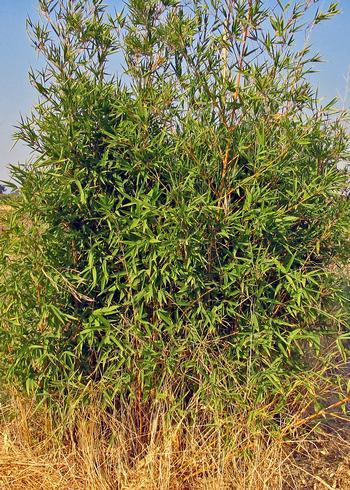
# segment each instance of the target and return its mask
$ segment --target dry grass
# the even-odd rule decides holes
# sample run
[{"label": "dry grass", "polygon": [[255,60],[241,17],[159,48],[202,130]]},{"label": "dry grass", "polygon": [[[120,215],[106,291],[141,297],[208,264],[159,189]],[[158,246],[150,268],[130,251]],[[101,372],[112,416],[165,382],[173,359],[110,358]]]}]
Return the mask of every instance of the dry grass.
[{"label": "dry grass", "polygon": [[[325,419],[329,411],[320,411],[315,418],[311,395],[302,395],[304,381],[296,384],[287,397],[289,415],[273,436],[271,430],[271,418],[277,415],[273,404],[237,411],[226,424],[200,404],[190,407],[191,421],[185,416],[170,424],[165,401],[156,401],[143,418],[141,431],[139,414],[126,405],[111,415],[94,404],[74,415],[60,427],[53,428],[49,414],[43,405],[39,408],[31,401],[14,393],[0,402],[0,490],[11,490],[184,490],[322,490],[326,488],[350,489],[350,459],[345,456],[349,453],[350,430],[343,428],[348,426],[346,417],[342,415],[342,436],[333,430],[331,434],[321,435],[313,430],[305,433],[305,422],[312,417],[312,422]],[[334,401],[326,379],[320,370],[312,372],[317,397],[329,405]],[[270,430],[263,429],[265,419]],[[252,422],[252,413],[258,418]],[[293,428],[286,434],[288,425]]]},{"label": "dry grass", "polygon": [[[263,429],[263,420],[271,420],[271,404],[260,407],[259,420],[252,422],[252,411],[247,406],[244,412],[234,414],[229,422],[225,423],[199,404],[190,407],[191,417],[178,418],[177,423],[169,424],[165,402],[154,402],[153,408],[149,408],[148,417],[144,415],[141,429],[137,412],[126,405],[111,415],[100,409],[97,404],[75,413],[60,427],[54,429],[47,411],[43,405],[39,408],[33,402],[13,393],[0,403],[0,490],[11,490],[192,490],[323,490],[329,488],[344,490],[350,487],[350,461],[349,457],[350,425],[344,415],[339,426],[339,418],[331,418],[332,430],[322,434],[312,429],[292,430],[282,438],[286,425],[280,426],[273,437],[269,423],[269,431]],[[294,428],[310,417],[311,406],[303,395],[297,403],[294,391],[291,395],[289,422]],[[320,382],[318,396],[329,398],[327,383],[322,390]],[[324,411],[318,418],[327,422]]]},{"label": "dry grass", "polygon": [[12,208],[8,205],[7,204],[3,204],[1,200],[0,201],[0,227],[2,222],[2,221],[8,216]]},{"label": "dry grass", "polygon": [[190,428],[181,419],[176,426],[168,427],[164,413],[154,412],[151,418],[148,432],[141,440],[137,437],[130,413],[122,418],[115,416],[102,416],[96,408],[78,416],[73,425],[75,429],[67,430],[64,435],[58,432],[54,433],[43,410],[35,410],[34,405],[14,395],[2,409],[0,452],[0,488],[6,490],[49,490],[53,489],[72,490],[90,489],[167,490],[217,490],[234,489],[275,490],[282,489],[287,461],[291,452],[281,440],[267,441],[260,432],[248,433],[246,421],[237,417],[231,431],[228,444],[224,442],[224,429],[218,424],[203,425],[199,422]]}]

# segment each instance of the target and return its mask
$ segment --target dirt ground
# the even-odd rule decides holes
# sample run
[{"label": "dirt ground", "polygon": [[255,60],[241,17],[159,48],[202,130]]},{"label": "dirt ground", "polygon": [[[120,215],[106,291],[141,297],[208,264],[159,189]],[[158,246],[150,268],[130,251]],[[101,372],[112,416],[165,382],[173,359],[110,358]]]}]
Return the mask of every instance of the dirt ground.
[{"label": "dirt ground", "polygon": [[307,448],[302,451],[295,450],[294,459],[288,469],[290,473],[290,483],[285,485],[285,490],[323,490],[327,489],[350,490],[350,420],[342,420],[339,425],[337,419],[326,421],[321,425],[319,434],[315,431]]}]

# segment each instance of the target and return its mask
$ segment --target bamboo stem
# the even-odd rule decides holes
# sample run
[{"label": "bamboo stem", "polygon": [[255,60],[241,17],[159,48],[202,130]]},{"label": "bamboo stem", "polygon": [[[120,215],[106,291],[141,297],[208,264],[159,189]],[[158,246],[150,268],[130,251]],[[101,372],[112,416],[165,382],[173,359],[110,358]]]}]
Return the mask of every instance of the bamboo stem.
[{"label": "bamboo stem", "polygon": [[345,404],[350,401],[350,395],[346,397],[311,415],[302,419],[301,419],[295,423],[290,424],[283,429],[282,432],[283,433],[289,432],[290,430],[295,429],[310,422],[311,421],[321,416],[322,416],[326,415],[329,410],[339,407]]},{"label": "bamboo stem", "polygon": [[[248,38],[251,25],[252,11],[252,0],[248,0],[248,12],[247,23],[244,29],[243,35],[242,48],[241,47],[238,63],[238,70],[236,78],[235,90],[233,94],[233,99],[234,105],[238,101],[241,82],[241,73],[243,68],[243,64]],[[222,51],[222,60],[223,64],[222,73],[224,84],[227,80],[228,74],[228,45],[230,13],[229,5],[227,5],[228,10],[227,13],[227,19],[224,26],[224,45]],[[230,162],[229,156],[230,150],[230,144],[227,144],[222,163],[221,183],[220,186],[222,190],[224,187],[224,181]],[[235,128],[234,123],[236,109],[236,105],[233,106],[231,116],[231,120],[228,128],[231,132]],[[227,197],[224,197],[224,203],[226,208]]]}]

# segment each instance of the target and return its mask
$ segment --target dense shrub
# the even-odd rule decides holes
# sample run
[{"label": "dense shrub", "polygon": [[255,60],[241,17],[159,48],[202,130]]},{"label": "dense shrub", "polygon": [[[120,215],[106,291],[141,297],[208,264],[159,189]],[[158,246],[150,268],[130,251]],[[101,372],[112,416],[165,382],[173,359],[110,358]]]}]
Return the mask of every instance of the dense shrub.
[{"label": "dense shrub", "polygon": [[[345,173],[337,169],[337,163],[347,155],[348,141],[341,118],[332,103],[323,107],[307,77],[318,58],[307,45],[302,46],[298,32],[306,20],[311,27],[336,13],[335,4],[325,14],[315,10],[316,1],[270,8],[268,2],[253,0],[246,2],[129,0],[127,14],[109,14],[101,1],[40,0],[41,22],[29,24],[34,45],[46,63],[42,71],[30,73],[40,98],[31,116],[21,122],[17,135],[34,150],[32,163],[11,169],[20,191],[8,233],[1,237],[1,328],[2,370],[7,379],[41,395],[81,395],[86,387],[99,385],[104,400],[111,404],[123,398],[145,399],[174,397],[180,404],[197,394],[209,405],[216,403],[228,406],[235,398],[237,385],[246,384],[259,399],[280,393],[294,374],[305,367],[305,344],[317,355],[322,337],[337,332],[339,345],[348,325],[344,300],[328,269],[345,253],[349,220]],[[124,70],[119,76],[109,75],[122,53]]]}]

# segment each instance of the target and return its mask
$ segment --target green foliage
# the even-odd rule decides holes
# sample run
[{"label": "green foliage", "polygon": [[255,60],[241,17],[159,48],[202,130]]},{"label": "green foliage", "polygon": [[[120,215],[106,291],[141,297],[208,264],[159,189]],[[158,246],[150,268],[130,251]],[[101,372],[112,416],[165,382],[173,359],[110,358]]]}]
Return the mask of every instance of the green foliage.
[{"label": "green foliage", "polygon": [[[266,1],[151,1],[129,0],[127,13],[108,15],[102,1],[40,0],[42,20],[37,24],[28,21],[34,44],[46,63],[43,71],[31,72],[31,81],[40,96],[32,115],[20,124],[17,135],[34,150],[32,164],[11,169],[20,191],[8,232],[1,236],[1,359],[3,376],[40,395],[80,397],[86,386],[99,384],[104,401],[111,404],[121,398],[147,399],[175,396],[179,403],[197,394],[209,405],[219,403],[226,406],[235,399],[237,383],[253,386],[258,399],[283,392],[283,385],[305,366],[305,349],[318,353],[322,337],[336,332],[339,342],[348,325],[346,302],[327,267],[345,256],[349,215],[345,173],[337,169],[337,163],[347,155],[348,142],[341,115],[335,112],[334,103],[322,106],[307,78],[318,58],[307,46],[300,47],[298,32],[311,17],[311,27],[337,12],[334,4],[324,13],[307,1],[272,9]],[[109,76],[116,51],[124,54],[124,71],[119,77]]]}]

